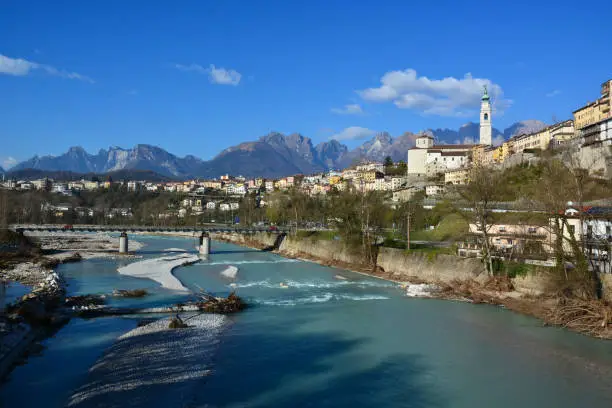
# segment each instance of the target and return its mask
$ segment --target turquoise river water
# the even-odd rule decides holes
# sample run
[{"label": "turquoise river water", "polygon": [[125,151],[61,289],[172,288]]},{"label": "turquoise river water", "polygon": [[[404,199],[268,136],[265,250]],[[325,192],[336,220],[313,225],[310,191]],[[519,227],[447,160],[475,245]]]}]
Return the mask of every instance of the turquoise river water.
[{"label": "turquoise river water", "polygon": [[[190,407],[537,407],[612,407],[612,342],[593,339],[557,328],[543,327],[540,321],[495,307],[448,301],[409,298],[393,283],[312,263],[286,259],[277,255],[214,241],[211,257],[201,263],[176,269],[173,273],[189,288],[197,292],[201,288],[219,295],[229,294],[231,288],[220,272],[231,265],[239,268],[235,290],[253,306],[242,313],[230,316],[231,325],[224,331],[214,359],[213,374],[200,381],[190,399]],[[136,327],[136,317],[105,317],[93,319],[73,319],[53,337],[44,342],[45,349],[14,370],[7,382],[0,387],[0,407],[64,407],[72,394],[85,380],[89,369],[120,335]],[[143,299],[110,300],[116,306],[156,306],[185,300],[187,296],[162,289],[157,282],[118,275],[116,269],[137,259],[101,259],[63,265],[58,269],[68,281],[69,294],[108,293],[114,289],[147,288],[151,294]],[[184,238],[136,237],[147,245],[139,252],[146,258],[162,256],[169,247],[193,251],[194,240]]]}]

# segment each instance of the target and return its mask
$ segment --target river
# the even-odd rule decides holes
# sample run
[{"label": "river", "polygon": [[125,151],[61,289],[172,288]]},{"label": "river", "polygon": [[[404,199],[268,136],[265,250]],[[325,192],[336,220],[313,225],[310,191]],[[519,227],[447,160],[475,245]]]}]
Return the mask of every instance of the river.
[{"label": "river", "polygon": [[[253,306],[241,313],[229,317],[230,323],[222,333],[215,351],[212,375],[199,379],[188,395],[176,399],[176,407],[361,407],[382,406],[405,407],[612,407],[612,342],[593,339],[560,329],[542,326],[541,322],[497,307],[439,300],[406,298],[400,288],[386,281],[312,263],[286,259],[276,255],[215,241],[208,261],[175,269],[175,275],[189,289],[196,291],[202,288],[220,295],[230,293],[229,280],[220,273],[230,266],[238,267],[235,290]],[[46,340],[42,351],[14,370],[8,381],[0,387],[0,407],[64,407],[74,392],[89,380],[88,371],[120,335],[136,327],[138,317],[106,317],[94,319],[74,319],[53,337]],[[161,288],[156,282],[117,274],[117,268],[138,260],[99,259],[61,265],[59,271],[67,278],[69,293],[110,293],[112,289],[147,288],[152,294],[142,299],[111,300],[118,306],[154,306],[185,300],[186,295]],[[193,239],[160,237],[137,237],[146,245],[140,253],[146,258],[161,257],[170,247],[193,251]],[[146,406],[169,406],[167,400],[162,404],[147,402]],[[143,386],[142,395],[148,395],[147,387]]]}]

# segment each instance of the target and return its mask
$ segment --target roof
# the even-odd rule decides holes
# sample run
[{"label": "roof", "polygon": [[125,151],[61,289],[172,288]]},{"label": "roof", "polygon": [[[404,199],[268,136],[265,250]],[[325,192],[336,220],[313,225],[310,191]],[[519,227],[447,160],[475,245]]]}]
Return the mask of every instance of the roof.
[{"label": "roof", "polygon": [[434,149],[470,149],[474,147],[476,145],[472,144],[450,144],[446,145],[435,145],[430,148]]}]

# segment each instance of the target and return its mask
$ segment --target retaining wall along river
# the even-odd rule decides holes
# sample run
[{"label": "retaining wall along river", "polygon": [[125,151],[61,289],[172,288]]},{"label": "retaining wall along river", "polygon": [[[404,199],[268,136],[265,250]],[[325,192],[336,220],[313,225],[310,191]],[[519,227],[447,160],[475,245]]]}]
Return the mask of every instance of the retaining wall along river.
[{"label": "retaining wall along river", "polygon": [[[379,249],[376,261],[376,269],[391,275],[394,280],[415,280],[433,283],[439,282],[450,283],[451,281],[474,280],[482,282],[488,277],[481,260],[474,258],[464,258],[447,254],[430,254],[422,252],[406,253],[404,250],[384,247]],[[274,250],[284,256],[295,258],[306,258],[323,264],[343,267],[349,269],[360,270],[369,269],[363,254],[344,245],[341,241],[321,240],[306,238],[299,238],[269,233],[261,232],[247,235],[236,233],[211,233],[212,239],[263,249]],[[544,269],[539,269],[537,273],[513,278],[512,283],[517,292],[530,295],[546,294],[551,286],[551,278]],[[612,275],[601,275],[602,288],[604,299],[612,302]]]}]

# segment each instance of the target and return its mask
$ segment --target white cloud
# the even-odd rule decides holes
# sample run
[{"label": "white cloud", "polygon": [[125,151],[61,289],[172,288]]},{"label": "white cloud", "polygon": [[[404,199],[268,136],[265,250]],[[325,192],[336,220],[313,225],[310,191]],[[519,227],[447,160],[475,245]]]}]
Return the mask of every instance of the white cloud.
[{"label": "white cloud", "polygon": [[1,167],[6,170],[7,170],[16,165],[18,162],[15,158],[11,157],[4,157],[1,162]]},{"label": "white cloud", "polygon": [[344,129],[344,130],[331,136],[330,139],[343,140],[356,140],[365,138],[373,136],[376,132],[370,129],[357,126],[353,126]]},{"label": "white cloud", "polygon": [[558,89],[556,89],[546,94],[546,97],[554,97],[562,93],[562,91]]},{"label": "white cloud", "polygon": [[358,115],[363,114],[363,110],[359,104],[349,104],[347,105],[346,105],[342,108],[333,108],[332,107],[331,112],[338,114],[345,115]]},{"label": "white cloud", "polygon": [[450,116],[471,116],[478,113],[484,85],[486,86],[493,101],[493,108],[499,114],[510,105],[511,101],[503,98],[503,89],[489,79],[475,78],[469,73],[460,79],[449,77],[441,79],[430,79],[424,76],[418,76],[416,71],[412,69],[402,71],[390,71],[383,75],[380,87],[356,91],[364,100],[374,102],[393,102],[398,108],[414,110],[427,115]]},{"label": "white cloud", "polygon": [[31,73],[31,71],[37,70],[41,70],[52,76],[56,76],[68,79],[74,79],[92,83],[96,82],[94,80],[86,76],[73,72],[58,69],[51,66],[29,61],[19,58],[11,58],[0,54],[0,74],[4,74],[16,76],[25,76]]},{"label": "white cloud", "polygon": [[236,86],[240,83],[242,76],[240,73],[232,69],[218,68],[211,64],[207,68],[197,64],[184,65],[175,64],[176,68],[183,71],[192,71],[201,74],[207,74],[211,83],[225,85],[229,85]]}]

